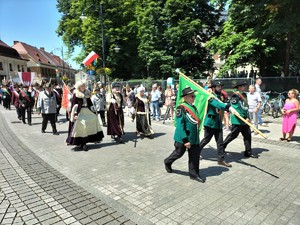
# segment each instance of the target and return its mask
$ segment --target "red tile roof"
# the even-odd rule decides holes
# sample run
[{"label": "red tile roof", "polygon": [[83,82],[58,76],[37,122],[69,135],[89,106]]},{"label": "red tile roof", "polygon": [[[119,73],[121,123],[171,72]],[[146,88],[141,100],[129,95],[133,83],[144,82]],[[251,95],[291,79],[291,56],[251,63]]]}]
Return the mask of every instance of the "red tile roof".
[{"label": "red tile roof", "polygon": [[11,58],[21,59],[25,59],[21,57],[17,50],[7,45],[7,44],[0,40],[0,55]]}]

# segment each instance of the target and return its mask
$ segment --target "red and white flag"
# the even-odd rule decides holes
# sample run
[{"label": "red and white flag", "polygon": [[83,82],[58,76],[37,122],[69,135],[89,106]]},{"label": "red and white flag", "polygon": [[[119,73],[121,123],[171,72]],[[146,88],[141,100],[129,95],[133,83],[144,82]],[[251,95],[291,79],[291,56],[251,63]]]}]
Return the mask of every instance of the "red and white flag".
[{"label": "red and white flag", "polygon": [[88,56],[84,59],[83,64],[86,64],[84,65],[89,66],[95,59],[99,58],[99,55],[97,54],[93,51],[91,52],[90,52]]},{"label": "red and white flag", "polygon": [[33,72],[18,72],[18,74],[22,84],[29,86],[30,86],[32,82],[35,75],[35,73]]}]

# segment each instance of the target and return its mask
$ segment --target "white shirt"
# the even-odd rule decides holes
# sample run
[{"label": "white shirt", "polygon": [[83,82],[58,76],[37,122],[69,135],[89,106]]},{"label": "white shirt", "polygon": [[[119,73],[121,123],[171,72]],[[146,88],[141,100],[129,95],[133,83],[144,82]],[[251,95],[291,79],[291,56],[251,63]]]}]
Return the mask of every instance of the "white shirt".
[{"label": "white shirt", "polygon": [[257,92],[250,93],[250,91],[247,95],[247,97],[249,108],[249,112],[253,112],[255,108],[256,108],[259,102],[261,102],[261,97],[259,93]]}]

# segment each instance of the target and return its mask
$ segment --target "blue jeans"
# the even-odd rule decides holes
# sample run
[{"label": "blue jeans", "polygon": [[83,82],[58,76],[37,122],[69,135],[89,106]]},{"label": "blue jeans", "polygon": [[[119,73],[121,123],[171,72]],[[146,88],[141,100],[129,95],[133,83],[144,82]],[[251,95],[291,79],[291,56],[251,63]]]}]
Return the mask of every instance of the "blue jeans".
[{"label": "blue jeans", "polygon": [[159,101],[156,101],[152,102],[153,117],[153,120],[157,119],[158,121],[160,118],[160,114],[159,105]]},{"label": "blue jeans", "polygon": [[259,125],[263,124],[263,122],[261,116],[261,109],[258,109],[257,114],[258,124],[261,124]]}]

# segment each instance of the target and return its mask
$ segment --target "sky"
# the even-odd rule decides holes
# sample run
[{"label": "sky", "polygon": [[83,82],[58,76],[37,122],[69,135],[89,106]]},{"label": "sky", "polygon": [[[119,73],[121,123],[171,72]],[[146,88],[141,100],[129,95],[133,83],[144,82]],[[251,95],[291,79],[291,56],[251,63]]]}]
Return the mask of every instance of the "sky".
[{"label": "sky", "polygon": [[[56,48],[63,48],[65,53],[67,48],[63,45],[63,41],[55,32],[58,26],[58,22],[61,16],[56,8],[57,0],[0,0],[0,39],[8,45],[12,46],[14,41],[20,41],[29,44],[38,48],[44,47],[47,52],[53,51],[53,53],[61,57],[61,50]],[[74,62],[70,59],[65,59],[74,69],[78,69],[79,65]],[[75,57],[79,52],[78,48],[71,58]]]}]

